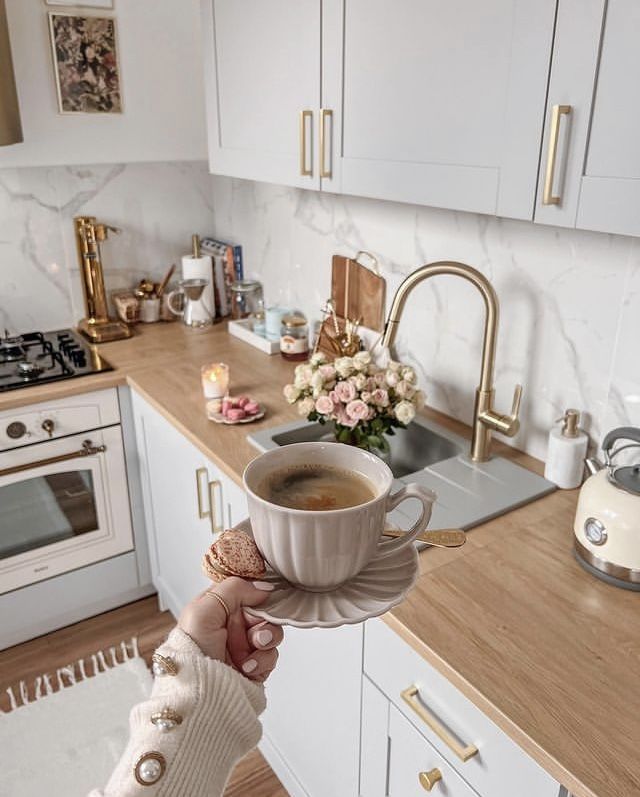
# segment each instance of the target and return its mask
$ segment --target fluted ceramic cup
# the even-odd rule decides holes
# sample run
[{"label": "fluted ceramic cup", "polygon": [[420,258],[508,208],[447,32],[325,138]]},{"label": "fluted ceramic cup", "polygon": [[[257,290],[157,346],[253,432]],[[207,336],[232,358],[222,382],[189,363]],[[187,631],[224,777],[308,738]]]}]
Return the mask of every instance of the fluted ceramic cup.
[{"label": "fluted ceramic cup", "polygon": [[[243,480],[248,499],[249,512],[255,541],[265,559],[286,581],[311,591],[328,591],[340,585],[358,573],[376,556],[386,556],[408,545],[428,526],[436,494],[418,484],[408,484],[391,496],[393,477],[390,469],[381,459],[367,451],[335,442],[310,442],[292,444],[268,451],[251,462],[244,471]],[[347,508],[321,511],[288,508],[265,500],[257,492],[264,480],[275,471],[291,468],[299,465],[311,466],[315,465],[330,466],[364,476],[374,489],[375,497],[368,502]],[[408,498],[418,499],[422,504],[422,511],[418,520],[402,537],[387,541],[382,540],[387,514]]]}]

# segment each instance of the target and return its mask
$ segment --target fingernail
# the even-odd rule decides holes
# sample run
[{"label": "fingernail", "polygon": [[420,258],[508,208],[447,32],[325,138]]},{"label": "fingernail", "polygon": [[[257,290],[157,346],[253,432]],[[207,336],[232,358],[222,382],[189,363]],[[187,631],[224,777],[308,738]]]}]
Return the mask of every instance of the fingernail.
[{"label": "fingernail", "polygon": [[242,666],[242,671],[247,674],[249,674],[254,671],[255,671],[258,665],[256,660],[252,659],[248,659]]},{"label": "fingernail", "polygon": [[256,639],[259,645],[264,646],[269,644],[273,639],[273,635],[271,631],[267,629],[261,629],[256,634]]},{"label": "fingernail", "polygon": [[275,585],[273,583],[262,581],[253,581],[253,586],[258,589],[264,591],[271,591],[275,589]]}]

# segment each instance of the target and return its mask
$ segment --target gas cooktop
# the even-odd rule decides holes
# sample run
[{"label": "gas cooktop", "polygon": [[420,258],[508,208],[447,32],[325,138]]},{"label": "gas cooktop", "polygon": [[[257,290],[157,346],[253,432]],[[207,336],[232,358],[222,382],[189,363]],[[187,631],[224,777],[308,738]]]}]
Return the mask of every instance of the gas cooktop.
[{"label": "gas cooktop", "polygon": [[0,392],[112,370],[112,366],[105,360],[72,329],[64,329],[50,332],[35,332],[11,337],[5,329],[5,337],[0,337]]}]

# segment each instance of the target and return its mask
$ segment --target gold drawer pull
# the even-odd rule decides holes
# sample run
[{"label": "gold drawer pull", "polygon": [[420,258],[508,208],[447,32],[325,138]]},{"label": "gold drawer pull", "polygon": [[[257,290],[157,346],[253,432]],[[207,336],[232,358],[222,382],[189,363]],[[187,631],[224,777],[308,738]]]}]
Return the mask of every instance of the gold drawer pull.
[{"label": "gold drawer pull", "polygon": [[202,495],[201,482],[202,476],[207,476],[207,467],[202,467],[195,470],[196,478],[197,495],[198,515],[199,519],[203,519],[209,516],[209,511],[204,509],[204,504]]},{"label": "gold drawer pull", "polygon": [[462,746],[453,736],[438,720],[433,714],[416,699],[419,691],[418,686],[412,685],[400,693],[402,698],[410,707],[438,737],[442,741],[452,750],[461,761],[465,762],[478,753],[478,749],[473,745]]},{"label": "gold drawer pull", "polygon": [[[220,496],[222,499],[222,483],[218,480],[213,480],[208,483],[209,501],[209,514],[211,526],[211,531],[213,535],[223,532],[223,523],[217,526],[216,521],[216,515],[215,488],[219,487]],[[220,512],[222,520],[224,523],[224,515],[223,504],[221,500]]]},{"label": "gold drawer pull", "polygon": [[552,110],[547,162],[542,203],[544,205],[559,205],[562,197],[553,195],[553,183],[555,172],[558,140],[561,115],[570,115],[572,108],[570,105],[553,105]]},{"label": "gold drawer pull", "polygon": [[300,140],[299,145],[300,163],[299,167],[301,176],[313,176],[313,153],[311,153],[311,166],[307,169],[307,120],[309,120],[309,126],[312,131],[313,123],[313,111],[309,110],[302,110],[299,116],[299,136]]},{"label": "gold drawer pull", "polygon": [[435,768],[425,772],[420,772],[418,777],[420,785],[427,791],[431,791],[433,787],[438,781],[442,780],[442,775],[439,769]]}]

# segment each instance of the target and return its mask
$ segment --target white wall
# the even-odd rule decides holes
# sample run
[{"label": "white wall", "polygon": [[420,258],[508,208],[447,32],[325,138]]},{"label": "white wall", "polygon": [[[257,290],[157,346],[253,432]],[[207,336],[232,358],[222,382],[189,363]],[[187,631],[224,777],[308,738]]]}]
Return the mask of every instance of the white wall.
[{"label": "white wall", "polygon": [[[640,424],[640,239],[535,225],[531,223],[360,198],[333,195],[214,176],[213,185],[216,234],[242,243],[246,270],[264,281],[267,303],[282,302],[300,306],[315,319],[329,292],[331,256],[336,253],[353,255],[360,249],[370,250],[379,259],[388,287],[388,304],[403,277],[424,263],[442,259],[458,260],[476,266],[492,280],[501,301],[501,320],[496,365],[497,409],[508,412],[515,382],[524,384],[522,430],[514,444],[544,459],[548,429],[565,408],[574,406],[585,412],[585,424],[594,438],[620,424]],[[464,281],[442,277],[418,286],[408,300],[397,338],[399,353],[417,366],[431,405],[468,422],[472,415],[474,391],[478,383],[483,313],[481,297]]]},{"label": "white wall", "polygon": [[151,276],[158,280],[171,264],[190,251],[192,233],[211,233],[213,216],[210,195],[210,179],[205,162],[192,163],[154,163],[0,170],[0,333],[6,328],[13,332],[53,329],[75,325],[84,314],[81,284],[74,236],[73,217],[77,215],[96,215],[100,220],[121,228],[121,235],[112,235],[101,246],[107,291],[133,287],[143,276]]},{"label": "white wall", "polygon": [[77,9],[45,5],[44,0],[7,0],[7,10],[24,136],[24,143],[0,148],[0,168],[23,166],[201,160],[206,158],[206,145],[199,0],[115,0],[113,12],[78,8],[77,13],[114,15],[116,19],[124,110],[122,114],[59,114],[56,93],[48,21],[48,11],[69,12]]}]

